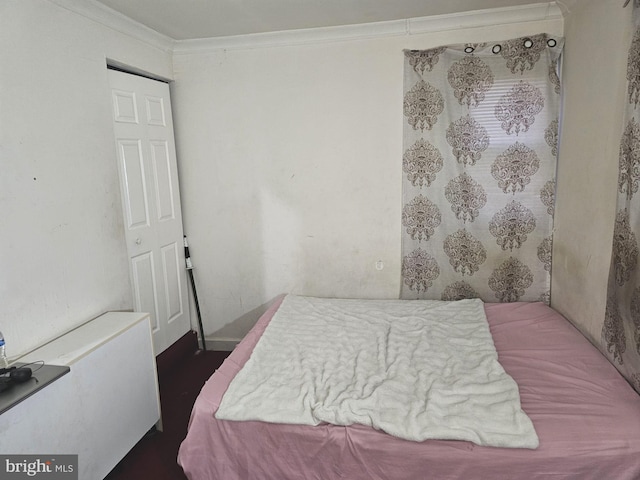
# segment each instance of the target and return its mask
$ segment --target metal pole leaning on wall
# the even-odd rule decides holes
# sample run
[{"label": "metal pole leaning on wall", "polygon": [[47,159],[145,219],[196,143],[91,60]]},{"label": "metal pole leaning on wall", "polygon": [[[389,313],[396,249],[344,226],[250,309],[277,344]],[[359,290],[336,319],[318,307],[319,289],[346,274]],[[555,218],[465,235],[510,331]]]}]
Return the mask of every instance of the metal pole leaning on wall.
[{"label": "metal pole leaning on wall", "polygon": [[202,343],[202,350],[206,352],[206,345],[202,321],[197,294],[195,282],[193,272],[193,266],[190,257],[189,249],[186,235],[183,238],[184,243],[186,266],[189,276],[193,294],[198,320],[200,335]]}]

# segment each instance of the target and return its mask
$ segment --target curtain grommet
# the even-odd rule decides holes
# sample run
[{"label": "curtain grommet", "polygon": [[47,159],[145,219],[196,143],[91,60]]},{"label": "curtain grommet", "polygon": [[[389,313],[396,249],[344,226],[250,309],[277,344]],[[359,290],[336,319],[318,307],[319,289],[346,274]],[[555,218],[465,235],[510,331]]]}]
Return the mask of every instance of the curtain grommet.
[{"label": "curtain grommet", "polygon": [[466,46],[468,47],[465,47],[464,52],[469,54],[474,52],[475,50],[475,48],[470,46]]},{"label": "curtain grommet", "polygon": [[528,49],[532,47],[533,45],[533,41],[531,39],[527,38],[526,38],[523,43],[523,46]]},{"label": "curtain grommet", "polygon": [[552,48],[556,46],[557,45],[557,41],[554,39],[551,38],[547,40],[547,45]]},{"label": "curtain grommet", "polygon": [[503,47],[499,44],[495,44],[492,49],[492,53],[497,54],[501,52],[502,48]]}]

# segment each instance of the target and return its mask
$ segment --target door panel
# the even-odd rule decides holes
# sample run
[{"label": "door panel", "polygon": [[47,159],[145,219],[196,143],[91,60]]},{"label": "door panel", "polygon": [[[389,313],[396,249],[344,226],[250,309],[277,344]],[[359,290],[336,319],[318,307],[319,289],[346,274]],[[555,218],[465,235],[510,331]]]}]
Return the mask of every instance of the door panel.
[{"label": "door panel", "polygon": [[124,187],[125,205],[129,228],[145,227],[149,226],[148,216],[147,193],[142,154],[140,141],[136,140],[119,140],[118,143],[120,156],[121,172],[124,182]]},{"label": "door panel", "polygon": [[166,126],[165,115],[164,102],[162,98],[157,97],[145,96],[146,103],[148,124],[156,126]]},{"label": "door panel", "polygon": [[168,323],[172,322],[182,314],[183,294],[180,283],[180,268],[178,250],[182,245],[179,246],[174,243],[161,248],[163,269],[165,284],[165,295]]},{"label": "door panel", "polygon": [[175,212],[173,200],[174,198],[171,174],[169,150],[166,142],[154,141],[151,144],[151,149],[155,183],[158,220],[161,221],[173,220],[175,217]]},{"label": "door panel", "polygon": [[177,165],[168,84],[109,69],[114,126],[118,156],[126,239],[131,269],[131,280],[136,310],[151,313],[155,354],[160,353],[190,329],[183,236]]},{"label": "door panel", "polygon": [[137,108],[135,94],[131,92],[112,90],[114,105],[114,121],[122,123],[132,123],[137,124],[138,122]]},{"label": "door panel", "polygon": [[157,289],[155,279],[153,252],[146,252],[131,259],[132,270],[134,281],[133,283],[135,307],[136,311],[145,312],[149,312],[151,316],[152,331],[156,332],[159,330],[157,306]]}]

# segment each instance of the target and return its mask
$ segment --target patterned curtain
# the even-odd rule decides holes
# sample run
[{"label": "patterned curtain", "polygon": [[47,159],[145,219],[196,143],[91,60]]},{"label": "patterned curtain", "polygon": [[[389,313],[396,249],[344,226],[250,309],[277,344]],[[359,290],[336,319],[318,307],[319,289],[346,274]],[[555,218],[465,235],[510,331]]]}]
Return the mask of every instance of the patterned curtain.
[{"label": "patterned curtain", "polygon": [[489,302],[538,301],[549,303],[552,237],[560,98],[558,66],[564,40],[545,34],[498,42],[456,45],[425,50],[405,50],[404,91],[404,129],[402,239],[402,298],[451,300],[477,297]]},{"label": "patterned curtain", "polygon": [[607,302],[602,333],[602,344],[605,348],[611,361],[640,393],[640,269],[638,265],[640,229],[640,98],[640,31],[636,6],[635,20],[636,28],[628,55],[627,74],[627,100],[625,112],[624,129],[619,146],[617,212],[613,235],[612,259],[609,275]]}]

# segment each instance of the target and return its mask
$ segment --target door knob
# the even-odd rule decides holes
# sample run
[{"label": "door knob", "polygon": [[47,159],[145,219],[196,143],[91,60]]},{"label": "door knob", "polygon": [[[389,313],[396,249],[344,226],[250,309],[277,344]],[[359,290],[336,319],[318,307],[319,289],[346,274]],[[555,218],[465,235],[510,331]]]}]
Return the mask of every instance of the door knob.
[{"label": "door knob", "polygon": [[140,245],[142,242],[143,241],[139,238],[138,237],[135,241],[136,245]]}]

